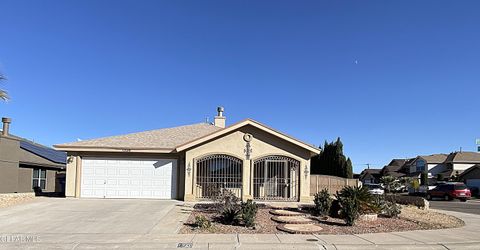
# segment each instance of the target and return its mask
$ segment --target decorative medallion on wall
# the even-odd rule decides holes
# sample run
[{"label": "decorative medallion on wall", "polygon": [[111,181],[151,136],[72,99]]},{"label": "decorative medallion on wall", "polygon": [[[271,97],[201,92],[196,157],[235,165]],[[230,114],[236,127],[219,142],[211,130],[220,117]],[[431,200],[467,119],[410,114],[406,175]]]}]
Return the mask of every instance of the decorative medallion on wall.
[{"label": "decorative medallion on wall", "polygon": [[252,154],[252,149],[250,143],[253,138],[253,136],[251,134],[247,133],[243,136],[243,138],[246,143],[245,150],[244,148],[245,155],[247,160],[250,160],[251,152]]}]

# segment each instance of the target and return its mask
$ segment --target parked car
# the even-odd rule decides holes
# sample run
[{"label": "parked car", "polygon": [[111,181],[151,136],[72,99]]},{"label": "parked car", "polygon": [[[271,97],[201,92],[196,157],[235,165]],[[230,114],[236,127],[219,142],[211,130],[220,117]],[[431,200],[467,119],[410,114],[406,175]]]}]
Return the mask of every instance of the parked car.
[{"label": "parked car", "polygon": [[427,200],[430,200],[435,197],[442,198],[446,200],[458,199],[462,201],[465,201],[471,198],[471,192],[465,184],[461,183],[447,183],[445,184],[441,184],[436,187],[433,189],[427,191],[427,197],[426,195]]},{"label": "parked car", "polygon": [[381,185],[377,184],[364,184],[364,186],[366,186],[369,190],[370,193],[374,195],[382,195],[384,194],[384,190]]}]

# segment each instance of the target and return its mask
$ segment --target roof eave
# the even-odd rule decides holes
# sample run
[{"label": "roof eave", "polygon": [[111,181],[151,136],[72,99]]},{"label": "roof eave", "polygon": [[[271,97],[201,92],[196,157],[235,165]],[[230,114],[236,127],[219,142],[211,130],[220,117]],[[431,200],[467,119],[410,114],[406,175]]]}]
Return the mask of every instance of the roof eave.
[{"label": "roof eave", "polygon": [[274,135],[296,145],[306,149],[310,151],[313,155],[320,154],[320,149],[300,141],[297,139],[293,138],[273,129],[266,126],[256,121],[250,119],[246,119],[223,129],[212,133],[194,140],[178,146],[174,149],[178,152],[183,151],[189,148],[193,147],[197,145],[213,139],[217,137],[233,131],[247,125],[250,125]]},{"label": "roof eave", "polygon": [[145,148],[123,147],[110,147],[88,146],[74,146],[56,145],[52,146],[57,150],[59,151],[72,152],[120,152],[127,153],[125,152],[132,153],[171,153],[175,150],[171,148],[149,148],[145,147]]}]

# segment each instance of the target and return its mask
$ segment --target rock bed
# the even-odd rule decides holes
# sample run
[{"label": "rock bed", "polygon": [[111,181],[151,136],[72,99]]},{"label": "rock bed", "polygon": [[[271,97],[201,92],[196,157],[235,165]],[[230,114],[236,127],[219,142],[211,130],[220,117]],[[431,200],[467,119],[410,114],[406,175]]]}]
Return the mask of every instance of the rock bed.
[{"label": "rock bed", "polygon": [[32,193],[13,193],[11,194],[0,194],[0,208],[10,207],[11,206],[32,201],[35,199],[35,195]]},{"label": "rock bed", "polygon": [[[422,210],[412,207],[404,207],[399,218],[388,218],[380,217],[375,221],[371,222],[358,220],[354,226],[346,226],[344,220],[336,218],[328,218],[328,220],[315,220],[315,224],[323,229],[317,232],[315,234],[353,234],[370,233],[389,232],[446,228],[459,227],[464,225],[463,221],[455,217],[428,210]],[[190,216],[187,222],[179,232],[185,234],[196,233],[218,233],[222,234],[235,233],[247,234],[276,233],[286,233],[277,229],[277,226],[282,224],[275,222],[271,218],[276,215],[270,214],[271,208],[262,207],[258,209],[256,220],[257,226],[253,229],[242,226],[224,225],[219,222],[215,212],[207,209],[195,209]],[[197,229],[192,226],[197,215],[203,215],[212,220],[212,228],[208,229]]]}]

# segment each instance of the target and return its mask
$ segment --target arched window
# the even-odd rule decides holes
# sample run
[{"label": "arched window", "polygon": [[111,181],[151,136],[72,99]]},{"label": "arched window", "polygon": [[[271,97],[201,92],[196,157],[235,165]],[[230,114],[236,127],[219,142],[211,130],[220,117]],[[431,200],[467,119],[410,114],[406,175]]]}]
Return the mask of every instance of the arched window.
[{"label": "arched window", "polygon": [[196,197],[200,199],[205,198],[213,198],[225,189],[234,192],[237,197],[241,198],[242,192],[243,160],[242,160],[232,156],[224,154],[215,154],[213,155],[209,155],[201,158],[196,161]]},{"label": "arched window", "polygon": [[265,200],[274,200],[297,201],[299,194],[299,171],[300,162],[289,157],[276,155],[271,155],[254,160],[253,181],[253,191],[254,199]]}]

